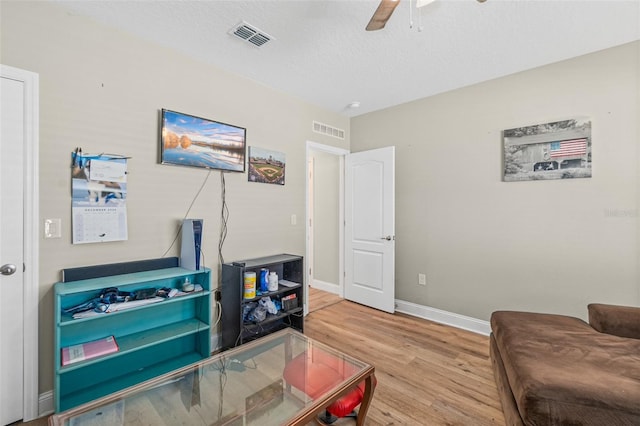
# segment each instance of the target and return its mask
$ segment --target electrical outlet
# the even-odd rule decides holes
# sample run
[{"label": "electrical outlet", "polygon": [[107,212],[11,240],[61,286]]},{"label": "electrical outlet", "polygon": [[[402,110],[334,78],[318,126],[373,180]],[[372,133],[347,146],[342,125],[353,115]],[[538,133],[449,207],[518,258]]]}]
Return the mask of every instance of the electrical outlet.
[{"label": "electrical outlet", "polygon": [[418,284],[421,285],[426,285],[426,274],[419,273],[418,276]]},{"label": "electrical outlet", "polygon": [[221,299],[221,291],[219,290],[215,290],[214,293],[214,297],[216,302],[219,302]]}]

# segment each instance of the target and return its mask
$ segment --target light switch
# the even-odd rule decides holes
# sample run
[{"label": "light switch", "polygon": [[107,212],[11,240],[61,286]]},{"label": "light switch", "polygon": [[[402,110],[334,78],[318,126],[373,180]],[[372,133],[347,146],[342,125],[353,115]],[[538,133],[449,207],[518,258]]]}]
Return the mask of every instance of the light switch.
[{"label": "light switch", "polygon": [[44,224],[44,236],[46,239],[57,238],[61,238],[61,218],[54,218],[52,219],[45,219]]},{"label": "light switch", "polygon": [[291,225],[296,225],[297,223],[297,218],[296,214],[292,214],[291,217]]}]

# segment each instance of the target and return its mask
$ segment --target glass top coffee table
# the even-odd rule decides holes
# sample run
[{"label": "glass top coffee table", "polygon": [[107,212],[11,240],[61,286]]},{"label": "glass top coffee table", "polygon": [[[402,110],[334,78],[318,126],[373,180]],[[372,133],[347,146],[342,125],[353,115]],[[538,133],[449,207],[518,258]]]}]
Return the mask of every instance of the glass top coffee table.
[{"label": "glass top coffee table", "polygon": [[358,412],[357,424],[362,425],[374,392],[374,367],[351,357],[291,329],[285,329],[233,349],[220,353],[202,361],[105,397],[52,416],[49,421],[53,426],[152,425],[261,425],[304,425],[314,422],[316,416],[332,403],[364,381],[364,396]]}]

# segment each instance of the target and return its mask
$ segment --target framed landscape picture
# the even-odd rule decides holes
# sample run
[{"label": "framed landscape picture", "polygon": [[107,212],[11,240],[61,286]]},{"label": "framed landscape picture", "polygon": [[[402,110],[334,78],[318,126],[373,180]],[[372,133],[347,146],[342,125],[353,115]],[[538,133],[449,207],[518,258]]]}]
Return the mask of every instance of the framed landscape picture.
[{"label": "framed landscape picture", "polygon": [[251,182],[256,182],[283,185],[285,184],[285,154],[280,152],[273,151],[261,148],[249,146],[249,167],[248,180]]},{"label": "framed landscape picture", "polygon": [[503,130],[504,166],[503,181],[512,181],[541,180],[576,178],[590,178],[592,174],[592,157],[591,120],[586,117],[576,117],[570,119]]}]

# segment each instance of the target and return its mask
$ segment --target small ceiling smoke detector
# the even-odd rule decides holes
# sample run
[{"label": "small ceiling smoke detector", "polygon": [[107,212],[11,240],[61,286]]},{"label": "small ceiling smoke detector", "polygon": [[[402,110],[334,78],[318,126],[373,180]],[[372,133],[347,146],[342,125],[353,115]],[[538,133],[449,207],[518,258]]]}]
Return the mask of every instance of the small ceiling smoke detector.
[{"label": "small ceiling smoke detector", "polygon": [[360,107],[360,102],[358,101],[353,101],[347,105],[347,108],[351,109],[355,109]]},{"label": "small ceiling smoke detector", "polygon": [[229,30],[228,33],[229,34],[240,39],[257,47],[261,47],[275,38],[251,25],[241,20],[241,22]]}]

